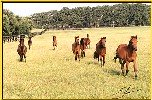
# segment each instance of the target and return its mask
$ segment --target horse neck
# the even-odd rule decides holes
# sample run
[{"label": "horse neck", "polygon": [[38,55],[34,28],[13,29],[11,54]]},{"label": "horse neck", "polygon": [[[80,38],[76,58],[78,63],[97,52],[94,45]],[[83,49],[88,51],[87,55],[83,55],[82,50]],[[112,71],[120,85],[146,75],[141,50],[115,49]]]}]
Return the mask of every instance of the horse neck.
[{"label": "horse neck", "polygon": [[131,54],[135,51],[132,46],[131,44],[128,44],[127,48]]},{"label": "horse neck", "polygon": [[77,47],[78,44],[79,46],[79,42],[75,42]]},{"label": "horse neck", "polygon": [[102,48],[106,47],[101,43],[99,43],[99,47]]}]

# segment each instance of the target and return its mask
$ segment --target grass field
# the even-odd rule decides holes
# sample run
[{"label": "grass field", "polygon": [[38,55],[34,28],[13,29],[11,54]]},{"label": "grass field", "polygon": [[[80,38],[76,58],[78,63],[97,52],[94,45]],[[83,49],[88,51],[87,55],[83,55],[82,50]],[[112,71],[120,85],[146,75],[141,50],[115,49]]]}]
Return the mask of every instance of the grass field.
[{"label": "grass field", "polygon": [[[57,99],[65,98],[75,99],[73,98],[89,99],[109,99],[113,98],[126,99],[140,99],[144,98],[146,99],[150,99],[150,89],[151,79],[150,75],[151,65],[150,39],[150,27],[126,27],[124,28],[97,28],[78,30],[52,30],[48,31],[42,35],[36,36],[32,39],[33,43],[31,49],[27,51],[27,57],[26,62],[19,62],[19,56],[17,53],[17,47],[20,42],[15,42],[7,43],[3,44],[3,98],[6,99],[22,98],[23,99],[48,99],[52,98]],[[138,52],[137,50],[138,58],[138,78],[136,81],[134,78],[133,65],[134,64],[130,63],[129,67],[130,73],[125,77],[121,75],[120,63],[114,63],[113,58],[115,55],[115,51],[118,45],[122,43],[128,44],[131,35],[138,35]],[[74,36],[86,37],[87,33],[91,34],[90,35],[91,43],[91,48],[86,50],[86,57],[79,61],[75,61],[71,46],[74,41]],[[103,35],[107,37],[106,44],[107,49],[106,60],[105,66],[101,68],[97,60],[93,60],[93,53],[95,50],[95,45]],[[52,50],[52,38],[53,34],[57,36],[58,46],[56,50]],[[24,43],[27,47],[27,38]]]}]

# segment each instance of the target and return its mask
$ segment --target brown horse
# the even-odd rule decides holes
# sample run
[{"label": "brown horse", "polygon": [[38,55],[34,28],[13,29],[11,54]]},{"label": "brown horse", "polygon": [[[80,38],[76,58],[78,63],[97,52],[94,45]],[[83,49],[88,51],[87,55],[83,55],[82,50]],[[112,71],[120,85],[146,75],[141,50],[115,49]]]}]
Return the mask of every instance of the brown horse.
[{"label": "brown horse", "polygon": [[87,34],[87,38],[84,38],[84,42],[86,46],[86,48],[88,48],[88,44],[90,49],[90,42],[91,42],[89,38],[89,34]]},{"label": "brown horse", "polygon": [[53,45],[54,49],[52,50],[55,50],[55,45],[57,48],[57,41],[56,36],[53,36]]},{"label": "brown horse", "polygon": [[82,58],[85,57],[85,50],[87,45],[86,44],[85,38],[81,38],[80,43],[81,55]]},{"label": "brown horse", "polygon": [[101,39],[96,45],[96,51],[94,53],[94,59],[97,58],[98,58],[98,62],[99,60],[100,57],[101,64],[101,68],[103,64],[104,67],[105,62],[106,48],[105,44],[106,42],[106,37],[104,37],[102,38]]},{"label": "brown horse", "polygon": [[24,60],[23,59],[24,56],[25,60],[26,63],[26,56],[27,48],[24,44],[24,39],[21,38],[20,41],[20,45],[19,43],[17,51],[20,57],[20,61]]},{"label": "brown horse", "polygon": [[80,61],[80,49],[79,36],[77,36],[76,38],[75,36],[75,41],[72,45],[72,50],[75,55],[75,59],[76,61],[78,57],[79,61]]},{"label": "brown horse", "polygon": [[31,44],[32,46],[32,42],[31,38],[33,37],[29,37],[28,43],[29,47],[29,51],[30,49]]},{"label": "brown horse", "polygon": [[126,62],[126,75],[127,75],[129,71],[128,68],[130,62],[133,62],[134,63],[133,68],[134,66],[135,79],[137,79],[137,64],[136,59],[137,55],[136,50],[137,52],[137,35],[135,36],[131,36],[131,38],[128,45],[127,44],[123,44],[119,45],[116,51],[116,57],[114,57],[115,63],[116,61],[116,59],[119,58],[119,62],[121,65],[122,74],[124,75],[125,73],[124,65]]}]

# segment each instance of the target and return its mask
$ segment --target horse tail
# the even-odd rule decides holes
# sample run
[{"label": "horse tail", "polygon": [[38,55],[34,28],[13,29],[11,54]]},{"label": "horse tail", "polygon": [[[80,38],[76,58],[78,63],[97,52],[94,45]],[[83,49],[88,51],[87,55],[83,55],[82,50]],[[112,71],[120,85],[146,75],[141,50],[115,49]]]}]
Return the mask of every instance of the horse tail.
[{"label": "horse tail", "polygon": [[[117,52],[116,51],[116,56],[114,58],[115,63],[116,63],[116,59],[120,57],[119,56]],[[119,59],[119,61],[120,61],[120,60]]]}]

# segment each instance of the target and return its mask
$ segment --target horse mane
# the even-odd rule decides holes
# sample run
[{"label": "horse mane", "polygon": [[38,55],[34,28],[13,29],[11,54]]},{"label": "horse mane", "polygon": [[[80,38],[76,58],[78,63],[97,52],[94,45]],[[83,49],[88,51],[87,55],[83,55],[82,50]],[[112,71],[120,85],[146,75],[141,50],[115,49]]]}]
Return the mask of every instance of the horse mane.
[{"label": "horse mane", "polygon": [[102,43],[102,39],[106,39],[106,37],[105,37],[101,38],[101,39],[98,44],[99,48],[105,48]]},{"label": "horse mane", "polygon": [[131,36],[131,38],[128,45],[128,49],[131,51],[134,51],[134,49],[132,45],[132,40],[133,38],[137,39],[137,35],[135,36]]}]

